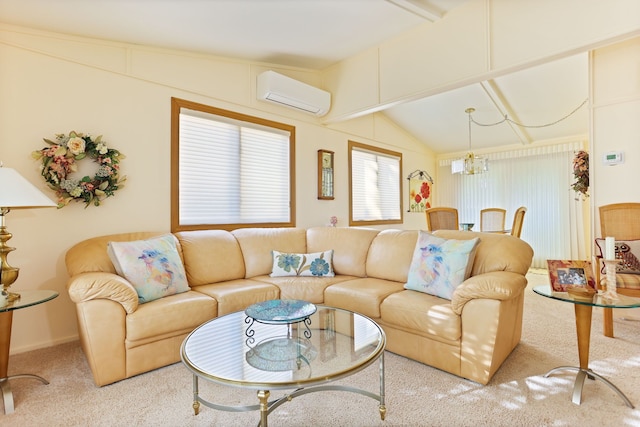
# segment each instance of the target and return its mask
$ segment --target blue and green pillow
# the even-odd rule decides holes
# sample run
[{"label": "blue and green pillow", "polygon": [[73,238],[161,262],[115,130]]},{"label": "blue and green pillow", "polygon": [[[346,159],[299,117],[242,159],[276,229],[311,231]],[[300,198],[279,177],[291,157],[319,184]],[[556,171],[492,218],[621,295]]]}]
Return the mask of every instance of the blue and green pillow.
[{"label": "blue and green pillow", "polygon": [[326,277],[331,277],[335,276],[333,269],[333,250],[308,254],[296,253],[286,253],[272,250],[273,263],[271,277],[290,276],[303,276]]}]

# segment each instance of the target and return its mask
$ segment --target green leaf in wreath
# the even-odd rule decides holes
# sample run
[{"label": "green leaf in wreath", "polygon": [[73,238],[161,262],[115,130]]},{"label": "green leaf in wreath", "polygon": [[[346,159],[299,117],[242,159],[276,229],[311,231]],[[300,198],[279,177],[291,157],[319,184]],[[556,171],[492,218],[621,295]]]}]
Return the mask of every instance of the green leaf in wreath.
[{"label": "green leaf in wreath", "polygon": [[81,160],[85,158],[86,156],[86,152],[82,152],[84,153],[81,153],[75,156],[75,160]]},{"label": "green leaf in wreath", "polygon": [[88,176],[84,176],[81,180],[81,182],[91,182],[91,178]]},{"label": "green leaf in wreath", "polygon": [[62,146],[59,146],[56,150],[54,154],[54,156],[62,156],[66,155],[67,151],[66,147]]},{"label": "green leaf in wreath", "polygon": [[[101,183],[98,188],[100,190],[104,190],[109,186],[109,182],[108,180]],[[99,190],[96,190],[96,194],[97,192]]]}]

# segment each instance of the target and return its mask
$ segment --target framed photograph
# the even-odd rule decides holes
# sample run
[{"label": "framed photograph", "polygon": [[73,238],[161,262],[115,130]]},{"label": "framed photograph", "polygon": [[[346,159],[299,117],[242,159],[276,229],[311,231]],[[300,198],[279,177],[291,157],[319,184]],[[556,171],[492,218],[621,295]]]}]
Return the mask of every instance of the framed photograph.
[{"label": "framed photograph", "polygon": [[553,291],[560,292],[566,292],[568,287],[573,286],[589,287],[596,290],[595,281],[592,272],[591,264],[589,261],[575,260],[547,260],[550,282]]},{"label": "framed photograph", "polygon": [[323,200],[334,200],[334,152],[320,149],[322,150],[318,150],[318,199]]}]

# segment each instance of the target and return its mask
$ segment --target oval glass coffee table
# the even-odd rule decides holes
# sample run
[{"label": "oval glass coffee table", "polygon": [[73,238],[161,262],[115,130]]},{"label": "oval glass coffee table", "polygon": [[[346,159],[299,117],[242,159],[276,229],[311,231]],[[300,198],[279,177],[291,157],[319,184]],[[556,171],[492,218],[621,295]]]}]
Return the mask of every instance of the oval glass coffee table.
[{"label": "oval glass coffee table", "polygon": [[[260,427],[267,427],[267,416],[280,405],[298,396],[317,391],[337,390],[357,393],[377,400],[380,417],[384,420],[386,412],[384,397],[384,352],[386,341],[385,335],[380,326],[366,316],[340,309],[319,305],[308,321],[288,324],[254,323],[248,326],[247,315],[243,312],[228,314],[204,323],[187,336],[181,347],[181,358],[184,364],[193,374],[194,411],[197,416],[201,404],[214,409],[234,412],[260,410]],[[258,404],[243,406],[227,406],[209,401],[200,396],[198,385],[199,378],[225,385],[257,390]],[[330,383],[350,376],[371,365],[379,360],[379,394],[353,387]],[[274,390],[294,390],[277,399],[270,400],[270,393]],[[251,327],[254,340],[247,340],[246,327]]]},{"label": "oval glass coffee table", "polygon": [[599,292],[591,299],[585,299],[571,295],[567,292],[553,292],[550,285],[541,285],[533,288],[534,292],[539,295],[560,301],[571,303],[575,305],[575,312],[579,361],[579,366],[560,366],[549,371],[543,376],[548,377],[555,372],[564,370],[577,371],[576,379],[573,391],[572,402],[579,405],[582,399],[582,391],[585,379],[588,378],[592,380],[597,379],[605,384],[619,395],[628,407],[634,408],[633,404],[621,390],[607,379],[596,373],[589,368],[589,354],[592,312],[593,307],[614,308],[640,308],[640,299],[621,295],[614,299],[609,298]]}]

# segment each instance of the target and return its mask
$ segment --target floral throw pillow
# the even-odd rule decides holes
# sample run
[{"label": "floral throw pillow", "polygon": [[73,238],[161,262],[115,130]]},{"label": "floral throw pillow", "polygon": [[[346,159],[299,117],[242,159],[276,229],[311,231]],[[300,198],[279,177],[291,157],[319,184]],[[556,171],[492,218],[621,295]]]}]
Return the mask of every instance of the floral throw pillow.
[{"label": "floral throw pillow", "polygon": [[443,239],[427,232],[421,231],[418,238],[408,274],[408,279],[403,288],[426,293],[450,300],[455,289],[470,275],[479,238],[475,238],[468,240]]},{"label": "floral throw pillow", "polygon": [[[621,240],[615,240],[615,257],[621,261],[616,267],[616,272],[626,274],[640,274],[640,240],[629,240],[625,241]],[[596,246],[595,250],[597,258],[598,257],[604,258],[605,239],[601,238],[595,239]],[[605,268],[603,264],[601,272],[605,274]]]},{"label": "floral throw pillow", "polygon": [[184,266],[177,250],[176,239],[171,233],[163,236],[145,240],[126,242],[109,242],[107,252],[118,274],[132,283],[138,295],[140,303],[146,303],[166,296],[188,291],[190,288],[187,281]]},{"label": "floral throw pillow", "polygon": [[332,265],[333,257],[333,250],[315,253],[306,254],[290,253],[285,253],[272,250],[273,262],[271,277],[288,276],[304,276],[327,277],[331,277],[335,276]]}]

